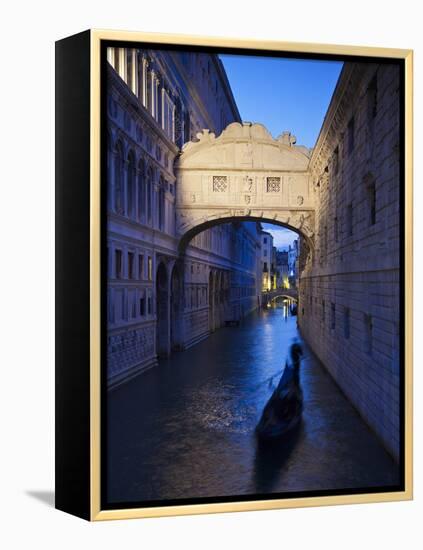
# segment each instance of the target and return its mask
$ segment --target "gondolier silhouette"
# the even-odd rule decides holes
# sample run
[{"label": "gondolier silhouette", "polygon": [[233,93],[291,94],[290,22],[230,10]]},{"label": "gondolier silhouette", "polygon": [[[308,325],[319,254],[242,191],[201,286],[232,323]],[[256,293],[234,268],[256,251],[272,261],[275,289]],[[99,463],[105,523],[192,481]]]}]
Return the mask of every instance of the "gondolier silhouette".
[{"label": "gondolier silhouette", "polygon": [[298,425],[302,417],[303,405],[303,394],[300,383],[299,371],[301,358],[303,351],[300,343],[296,341],[291,345],[289,354],[290,358],[286,362],[284,370],[278,385],[269,400],[265,406],[260,420],[256,427],[256,432],[258,437],[263,440],[271,440],[279,438],[285,435]]}]

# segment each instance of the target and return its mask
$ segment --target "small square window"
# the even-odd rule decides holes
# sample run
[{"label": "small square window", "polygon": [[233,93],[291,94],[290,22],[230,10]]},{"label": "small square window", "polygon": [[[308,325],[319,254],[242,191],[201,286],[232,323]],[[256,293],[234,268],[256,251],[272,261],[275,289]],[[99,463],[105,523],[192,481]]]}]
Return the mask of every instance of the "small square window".
[{"label": "small square window", "polygon": [[279,177],[267,177],[267,192],[280,192],[281,186],[281,178]]},{"label": "small square window", "polygon": [[225,192],[227,189],[227,176],[213,176],[213,191],[216,192]]}]

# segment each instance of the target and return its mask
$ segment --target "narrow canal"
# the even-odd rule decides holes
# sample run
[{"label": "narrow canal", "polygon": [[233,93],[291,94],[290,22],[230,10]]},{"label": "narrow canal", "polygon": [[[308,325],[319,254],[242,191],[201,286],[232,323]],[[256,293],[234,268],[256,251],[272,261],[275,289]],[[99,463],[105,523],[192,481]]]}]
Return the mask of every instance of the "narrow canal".
[{"label": "narrow canal", "polygon": [[300,338],[296,326],[296,317],[285,317],[283,307],[275,307],[251,314],[239,327],[222,328],[200,344],[184,352],[175,353],[172,357],[109,394],[108,419],[108,501],[114,503],[152,500],[226,496],[387,486],[398,484],[398,467],[381,445],[307,347],[301,369],[301,381],[304,393],[303,422],[293,438],[267,450],[257,445],[254,429],[265,403],[273,391],[268,379],[274,374],[276,383],[282,371],[288,348],[294,338]]}]

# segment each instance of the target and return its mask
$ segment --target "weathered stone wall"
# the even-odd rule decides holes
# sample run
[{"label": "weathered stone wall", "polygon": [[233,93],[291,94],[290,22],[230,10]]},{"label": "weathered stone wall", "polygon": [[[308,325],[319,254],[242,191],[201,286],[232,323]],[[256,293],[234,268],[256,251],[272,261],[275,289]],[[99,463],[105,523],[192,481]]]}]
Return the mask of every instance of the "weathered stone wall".
[{"label": "weathered stone wall", "polygon": [[[233,252],[232,241],[235,236],[241,237],[241,249],[252,240],[247,231],[239,232],[231,224],[224,230],[216,226],[197,236],[195,242],[189,243],[185,251],[185,265],[180,265],[179,237],[175,225],[176,179],[174,161],[182,145],[205,127],[219,133],[231,122],[240,120],[222,65],[216,55],[109,48],[107,79],[107,203],[108,213],[107,246],[108,251],[107,314],[108,331],[107,354],[108,384],[113,386],[156,364],[157,356],[195,344],[224,323],[230,297],[222,286],[223,280],[228,281],[231,273],[245,270],[250,273],[249,263],[239,262]],[[175,265],[184,285],[183,290],[175,299]],[[162,295],[157,290],[157,273],[161,265],[165,271]],[[255,260],[252,264],[255,285]],[[214,286],[210,293],[210,281]]]},{"label": "weathered stone wall", "polygon": [[400,107],[399,96],[399,69],[396,65],[348,64],[344,67],[311,159],[311,170],[314,183],[316,212],[316,233],[312,268],[303,273],[300,282],[299,322],[303,335],[345,393],[395,458],[399,458],[400,448],[399,371],[400,273],[399,134]]}]

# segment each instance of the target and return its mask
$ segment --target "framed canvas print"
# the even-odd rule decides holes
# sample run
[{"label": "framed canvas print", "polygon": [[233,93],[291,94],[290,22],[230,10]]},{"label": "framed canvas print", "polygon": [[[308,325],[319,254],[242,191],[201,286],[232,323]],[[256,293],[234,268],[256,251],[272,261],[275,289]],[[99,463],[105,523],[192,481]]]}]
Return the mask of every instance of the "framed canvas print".
[{"label": "framed canvas print", "polygon": [[56,508],[91,520],[401,500],[412,498],[412,51],[406,50],[236,40],[95,30],[68,37],[56,43],[56,310]]}]

